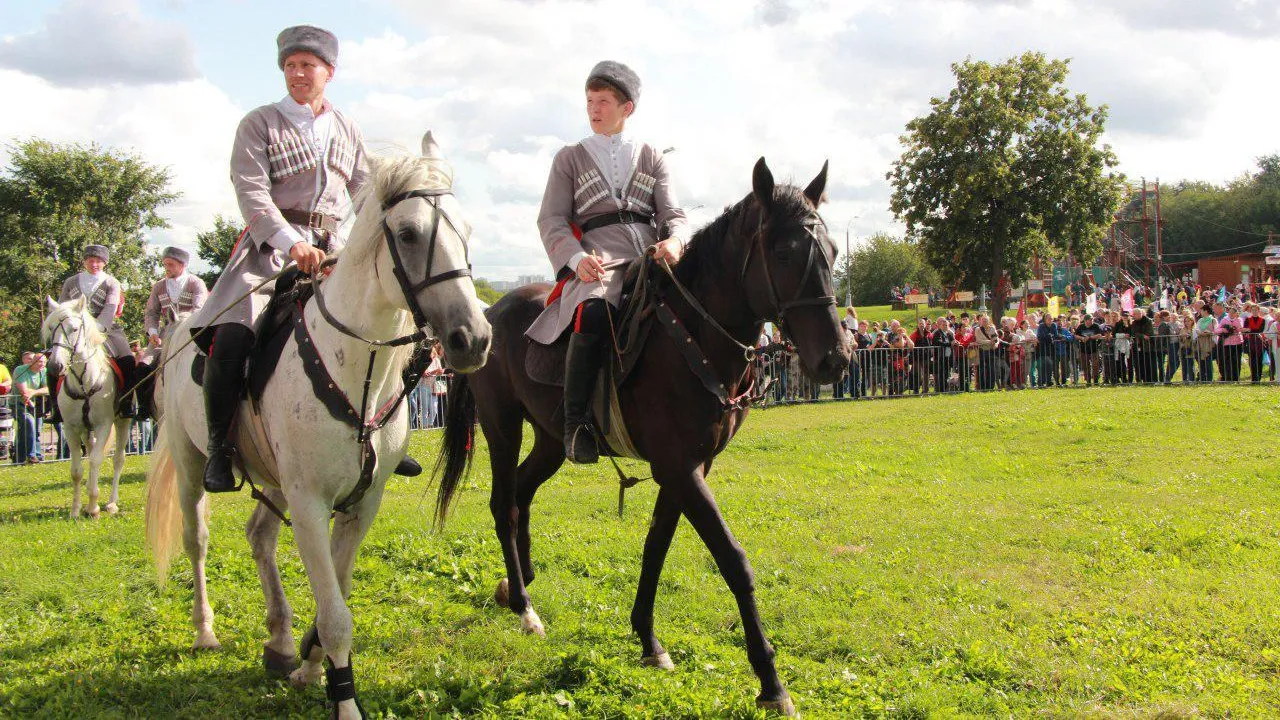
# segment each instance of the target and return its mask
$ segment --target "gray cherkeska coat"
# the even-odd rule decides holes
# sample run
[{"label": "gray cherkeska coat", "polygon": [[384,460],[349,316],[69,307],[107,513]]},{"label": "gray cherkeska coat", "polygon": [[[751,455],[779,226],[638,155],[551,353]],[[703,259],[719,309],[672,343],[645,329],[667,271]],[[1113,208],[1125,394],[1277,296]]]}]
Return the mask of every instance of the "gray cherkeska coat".
[{"label": "gray cherkeska coat", "polygon": [[[543,244],[556,272],[565,267],[579,251],[594,252],[605,263],[639,257],[658,240],[655,227],[643,224],[615,224],[586,232],[579,242],[569,225],[571,221],[579,226],[593,218],[624,210],[654,216],[658,228],[668,223],[671,237],[687,242],[689,230],[684,212],[677,206],[662,154],[646,143],[637,148],[634,171],[623,187],[622,198],[616,197],[587,149],[580,143],[562,148],[554,158],[538,219],[538,226]],[[619,269],[606,269],[602,282],[583,283],[575,276],[567,281],[559,298],[547,307],[526,332],[529,338],[543,344],[553,344],[570,324],[579,304],[590,298],[603,298],[615,307],[620,299],[622,277]]]},{"label": "gray cherkeska coat", "polygon": [[[87,298],[88,312],[95,317],[107,337],[107,349],[113,358],[132,354],[128,342],[121,327],[116,322],[116,312],[122,301],[122,289],[119,280],[104,272],[103,279],[92,294]],[[79,283],[79,272],[66,279],[62,286],[59,297],[60,304],[83,296],[83,292]]]},{"label": "gray cherkeska coat", "polygon": [[[231,178],[248,232],[237,245],[202,309],[193,317],[192,328],[235,323],[251,327],[265,309],[275,288],[271,282],[214,321],[215,317],[260,282],[282,269],[289,260],[285,253],[272,247],[267,241],[289,223],[281,215],[280,208],[327,214],[343,222],[351,210],[351,200],[362,188],[368,176],[362,136],[356,124],[331,107],[327,111],[334,113],[332,134],[321,158],[293,123],[273,104],[260,107],[247,114],[237,129],[230,162]],[[334,255],[345,243],[345,238],[333,232],[327,252]],[[293,225],[303,238],[311,237],[307,226]]]}]

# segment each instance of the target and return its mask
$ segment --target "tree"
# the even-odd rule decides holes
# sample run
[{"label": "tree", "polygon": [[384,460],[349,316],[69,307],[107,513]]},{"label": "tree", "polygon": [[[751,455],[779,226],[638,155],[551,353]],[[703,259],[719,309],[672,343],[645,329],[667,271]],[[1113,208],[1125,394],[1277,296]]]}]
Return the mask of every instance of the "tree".
[{"label": "tree", "polygon": [[492,305],[502,297],[503,293],[497,290],[486,280],[482,278],[473,278],[473,282],[477,296],[481,301],[488,305]]},{"label": "tree", "polygon": [[932,112],[909,122],[901,139],[906,149],[887,176],[894,188],[890,209],[907,224],[908,240],[917,241],[930,264],[942,271],[944,280],[971,289],[988,283],[997,307],[1003,307],[1010,288],[1027,280],[1033,258],[1071,255],[1086,266],[1101,253],[1101,239],[1119,203],[1123,178],[1109,171],[1118,162],[1109,145],[1099,145],[1107,116],[1107,106],[1091,107],[1084,96],[1070,94],[1064,84],[1068,74],[1068,61],[1046,59],[1041,53],[1027,53],[997,65],[971,60],[951,65],[957,84],[948,97],[931,99]]},{"label": "tree", "polygon": [[841,276],[837,296],[843,300],[846,289],[846,277],[852,284],[852,300],[855,305],[883,305],[889,301],[890,291],[893,287],[909,284],[913,287],[930,288],[939,285],[939,273],[927,263],[919,247],[902,239],[879,232],[870,238],[867,244],[857,248],[846,258],[845,272]]},{"label": "tree", "polygon": [[1204,182],[1184,181],[1162,188],[1162,241],[1165,262],[1174,262],[1219,254],[1258,252],[1264,245],[1277,243],[1268,241],[1268,234],[1280,232],[1280,155],[1270,155],[1257,159],[1258,172],[1246,174],[1224,186]]},{"label": "tree", "polygon": [[0,354],[9,355],[36,347],[45,294],[57,296],[62,280],[81,268],[81,249],[91,242],[109,247],[112,256],[108,269],[126,288],[126,305],[122,323],[127,334],[141,338],[143,308],[157,262],[145,253],[145,231],[168,226],[158,210],[179,196],[169,189],[170,171],[151,165],[133,154],[92,144],[57,144],[36,138],[9,145],[9,164],[0,174],[0,313],[10,329],[0,336]]},{"label": "tree", "polygon": [[214,228],[197,234],[198,257],[208,263],[210,270],[199,275],[208,287],[212,288],[226,265],[235,246],[241,235],[241,224],[237,219],[218,214],[214,218]]}]

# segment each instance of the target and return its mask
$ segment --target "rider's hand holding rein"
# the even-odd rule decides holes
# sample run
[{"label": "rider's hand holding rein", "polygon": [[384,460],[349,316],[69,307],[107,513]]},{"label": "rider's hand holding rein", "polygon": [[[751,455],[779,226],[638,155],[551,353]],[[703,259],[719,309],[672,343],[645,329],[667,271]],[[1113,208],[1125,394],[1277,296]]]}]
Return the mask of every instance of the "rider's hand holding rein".
[{"label": "rider's hand holding rein", "polygon": [[300,271],[308,275],[314,274],[326,257],[325,252],[305,241],[298,241],[290,248],[289,255],[296,263]]},{"label": "rider's hand holding rein", "polygon": [[658,242],[649,249],[656,261],[661,263],[664,259],[669,265],[673,266],[679,261],[684,249],[684,245],[679,239],[673,238],[669,238]]},{"label": "rider's hand holding rein", "polygon": [[577,278],[585,283],[598,281],[604,275],[604,267],[598,256],[594,255],[586,255],[579,262],[576,269]]}]

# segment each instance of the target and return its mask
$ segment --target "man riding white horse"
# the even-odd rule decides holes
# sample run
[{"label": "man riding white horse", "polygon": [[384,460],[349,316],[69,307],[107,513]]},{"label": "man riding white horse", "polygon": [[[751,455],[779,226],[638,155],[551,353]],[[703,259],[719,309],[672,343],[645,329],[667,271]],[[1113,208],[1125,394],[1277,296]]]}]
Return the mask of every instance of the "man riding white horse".
[{"label": "man riding white horse", "polygon": [[[107,351],[113,358],[121,373],[123,383],[118,392],[117,397],[121,396],[132,388],[137,379],[136,362],[123,331],[116,321],[123,307],[123,292],[119,281],[104,270],[110,258],[109,249],[103,245],[91,244],[84,247],[82,259],[83,271],[64,280],[58,300],[59,304],[85,296],[90,314],[94,316],[106,336]],[[51,400],[54,422],[61,421],[58,400],[59,385],[54,382]],[[131,396],[120,403],[118,414],[123,417],[134,417],[133,402]],[[60,373],[63,369],[54,367],[54,374]]]},{"label": "man riding white horse", "polygon": [[[555,156],[538,219],[539,232],[553,266],[564,280],[559,293],[527,331],[528,338],[548,346],[572,324],[564,380],[565,456],[574,463],[595,463],[599,450],[591,420],[590,397],[609,332],[608,311],[620,301],[622,286],[621,265],[654,247],[654,258],[676,264],[690,235],[687,221],[675,197],[661,152],[624,134],[625,124],[639,99],[641,84],[637,74],[624,64],[606,60],[594,66],[585,84],[587,116],[594,134],[576,144],[564,147]],[[657,228],[669,228],[670,238],[658,241]]]},{"label": "man riding white horse", "polygon": [[[144,323],[151,347],[156,350],[161,348],[166,331],[181,319],[202,308],[208,296],[207,286],[200,277],[187,272],[189,253],[181,248],[171,246],[164,249],[161,262],[164,269],[164,277],[154,283],[144,312]],[[154,381],[149,378],[137,387],[140,407],[146,411],[150,409],[151,401],[150,396]],[[140,376],[150,374],[151,364],[140,364],[138,371]],[[155,354],[154,349],[147,357]]]},{"label": "man riding white horse", "polygon": [[[227,437],[244,391],[246,361],[254,342],[253,327],[274,293],[274,283],[268,283],[245,298],[255,286],[280,271],[291,259],[302,273],[315,273],[329,254],[338,253],[347,241],[337,230],[351,212],[351,201],[367,181],[364,142],[358,126],[326,101],[325,89],[334,74],[338,52],[337,38],[326,30],[306,25],[287,28],[277,37],[278,61],[289,94],[278,102],[256,108],[245,116],[237,130],[231,156],[231,179],[247,227],[205,305],[192,321],[193,332],[206,334],[199,345],[210,349],[203,382],[209,436],[203,485],[212,493],[238,489],[233,473],[234,448]],[[407,456],[395,472],[415,476],[421,468]]]}]

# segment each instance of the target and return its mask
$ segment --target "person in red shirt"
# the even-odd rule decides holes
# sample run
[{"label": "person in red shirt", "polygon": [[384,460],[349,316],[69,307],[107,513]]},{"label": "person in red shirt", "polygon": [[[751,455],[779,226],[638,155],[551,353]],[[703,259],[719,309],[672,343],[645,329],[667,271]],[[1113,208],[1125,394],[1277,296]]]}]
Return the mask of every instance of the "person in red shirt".
[{"label": "person in red shirt", "polygon": [[1263,357],[1266,345],[1263,334],[1266,324],[1266,319],[1260,306],[1252,302],[1245,305],[1248,314],[1244,321],[1245,351],[1248,355],[1252,383],[1257,383],[1261,381],[1263,373]]}]

